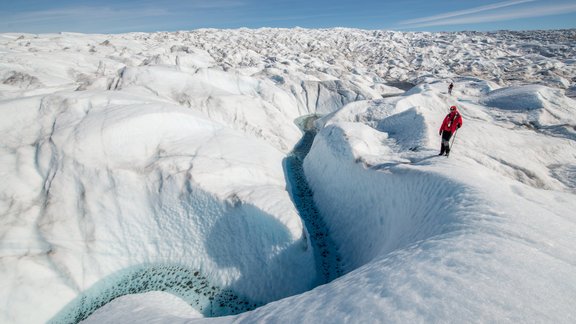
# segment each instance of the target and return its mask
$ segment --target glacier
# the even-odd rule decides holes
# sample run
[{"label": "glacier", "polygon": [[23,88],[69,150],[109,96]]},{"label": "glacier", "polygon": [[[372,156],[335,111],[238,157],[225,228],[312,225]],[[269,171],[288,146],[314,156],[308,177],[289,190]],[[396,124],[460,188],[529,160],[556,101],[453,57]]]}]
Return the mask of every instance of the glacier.
[{"label": "glacier", "polygon": [[[576,214],[576,169],[575,30],[436,33],[329,29],[278,28],[116,34],[0,34],[0,245],[1,323],[65,322],[106,323],[147,322],[465,322],[575,322],[576,314],[570,301],[576,299]],[[450,158],[436,156],[440,143],[438,128],[450,105],[458,105],[465,123],[458,132]],[[446,93],[449,82],[455,83],[453,95]],[[309,215],[319,221],[310,225]]]}]

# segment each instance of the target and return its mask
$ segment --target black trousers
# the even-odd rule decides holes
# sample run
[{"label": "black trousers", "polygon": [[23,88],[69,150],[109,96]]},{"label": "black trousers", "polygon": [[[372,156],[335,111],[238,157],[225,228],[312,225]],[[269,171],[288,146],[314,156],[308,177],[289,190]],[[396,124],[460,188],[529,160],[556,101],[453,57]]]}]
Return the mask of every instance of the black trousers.
[{"label": "black trousers", "polygon": [[442,134],[442,140],[440,154],[441,155],[446,153],[447,155],[450,151],[450,149],[449,142],[452,135],[452,132],[448,131],[443,131]]}]

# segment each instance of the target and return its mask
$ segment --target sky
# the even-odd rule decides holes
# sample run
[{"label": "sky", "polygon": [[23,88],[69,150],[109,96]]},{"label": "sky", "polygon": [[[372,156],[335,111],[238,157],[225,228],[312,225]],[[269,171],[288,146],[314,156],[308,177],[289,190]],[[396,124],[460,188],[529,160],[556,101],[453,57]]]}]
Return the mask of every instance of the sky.
[{"label": "sky", "polygon": [[519,30],[576,28],[576,0],[510,0],[506,1],[492,0],[487,1],[421,0],[394,1],[386,0],[357,0],[353,1],[335,0],[191,0],[184,1],[176,0],[157,1],[149,0],[138,1],[134,0],[24,0],[12,1],[2,0],[0,4],[0,32],[22,32],[39,33],[62,32],[107,33],[173,31],[206,28],[259,28],[263,27],[286,28],[298,27],[307,28],[323,28],[340,27],[410,31],[455,31],[468,30],[485,31],[506,29]]}]

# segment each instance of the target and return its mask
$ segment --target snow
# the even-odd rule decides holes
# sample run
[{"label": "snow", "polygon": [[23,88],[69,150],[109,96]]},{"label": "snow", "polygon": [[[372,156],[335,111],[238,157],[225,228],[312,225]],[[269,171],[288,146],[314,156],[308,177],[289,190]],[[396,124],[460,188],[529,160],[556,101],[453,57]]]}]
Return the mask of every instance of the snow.
[{"label": "snow", "polygon": [[[0,323],[57,322],[114,323],[273,322],[539,322],[572,323],[576,321],[572,300],[576,300],[576,197],[576,101],[571,97],[576,69],[574,30],[521,32],[409,33],[347,29],[314,30],[267,28],[111,35],[55,34],[0,34],[0,287]],[[438,156],[440,123],[451,105],[457,105],[465,122],[455,136],[451,157]],[[449,82],[455,83],[453,95],[446,94]]]},{"label": "snow", "polygon": [[124,323],[133,321],[139,318],[144,321],[154,317],[160,313],[170,314],[158,321],[149,321],[152,323],[156,322],[160,323],[163,322],[179,323],[188,322],[192,319],[198,319],[203,317],[202,314],[189,307],[187,303],[175,296],[167,293],[155,291],[150,293],[128,295],[120,297],[105,308],[100,309],[96,311],[94,316],[99,316],[101,321],[108,323]]},{"label": "snow", "polygon": [[[527,85],[529,86],[513,87],[495,90],[487,94],[480,102],[485,105],[505,110],[517,111],[524,116],[517,118],[517,122],[534,125],[535,127],[542,128],[557,126],[568,126],[576,124],[576,120],[574,119],[573,108],[576,103],[575,100],[565,97],[561,89],[553,89],[538,85]],[[571,134],[571,138],[576,139],[574,129],[569,127],[564,127],[563,132]]]}]

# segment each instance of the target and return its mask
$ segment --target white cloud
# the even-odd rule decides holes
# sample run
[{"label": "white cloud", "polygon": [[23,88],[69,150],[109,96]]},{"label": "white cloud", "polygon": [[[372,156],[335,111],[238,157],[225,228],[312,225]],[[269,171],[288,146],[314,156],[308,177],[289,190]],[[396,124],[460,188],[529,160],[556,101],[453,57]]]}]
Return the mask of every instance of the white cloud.
[{"label": "white cloud", "polygon": [[209,9],[216,9],[235,8],[245,5],[244,1],[232,0],[197,0],[184,3],[176,2],[172,1],[166,2],[159,6],[157,1],[143,1],[138,3],[138,6],[83,6],[56,8],[44,10],[13,13],[9,15],[0,13],[0,33],[2,28],[8,26],[39,25],[43,26],[52,25],[58,26],[67,25],[67,21],[92,21],[97,19],[103,22],[120,19],[125,19],[133,21],[146,18],[176,15],[186,12],[196,12]]},{"label": "white cloud", "polygon": [[399,23],[402,25],[409,25],[423,23],[438,20],[455,17],[473,14],[476,13],[491,10],[512,6],[528,2],[532,2],[536,0],[518,0],[514,1],[509,1],[492,4],[490,5],[477,7],[469,9],[449,12],[439,15],[432,16],[428,17],[404,20]]},{"label": "white cloud", "polygon": [[509,1],[483,6],[473,8],[459,11],[448,12],[443,14],[420,18],[401,21],[400,24],[403,25],[412,24],[416,24],[434,21],[443,20],[447,18],[469,15],[480,12],[492,10],[521,4],[529,2],[533,2],[537,0],[516,0],[514,1]]},{"label": "white cloud", "polygon": [[190,6],[194,8],[207,9],[208,9],[230,8],[243,6],[245,3],[240,1],[230,0],[221,0],[219,1],[196,1],[191,3]]},{"label": "white cloud", "polygon": [[476,15],[464,15],[464,14],[450,17],[445,19],[430,19],[422,20],[418,23],[413,20],[410,24],[406,21],[402,23],[412,28],[423,27],[449,25],[467,24],[476,23],[482,23],[498,21],[503,21],[524,18],[538,17],[555,15],[576,12],[576,3],[571,4],[545,5],[521,9],[516,9],[512,11],[497,12],[488,14]]},{"label": "white cloud", "polygon": [[47,23],[55,21],[59,21],[60,22],[68,20],[89,19],[103,19],[123,16],[128,17],[145,17],[162,16],[168,14],[167,10],[157,8],[153,9],[148,8],[140,9],[119,9],[107,7],[72,7],[70,8],[53,9],[40,11],[26,12],[15,14],[7,17],[3,17],[3,24],[12,23],[17,23],[20,25],[24,23]]}]

